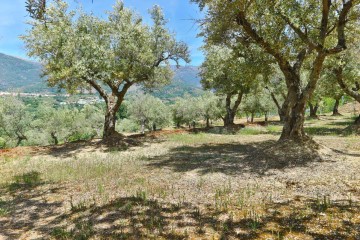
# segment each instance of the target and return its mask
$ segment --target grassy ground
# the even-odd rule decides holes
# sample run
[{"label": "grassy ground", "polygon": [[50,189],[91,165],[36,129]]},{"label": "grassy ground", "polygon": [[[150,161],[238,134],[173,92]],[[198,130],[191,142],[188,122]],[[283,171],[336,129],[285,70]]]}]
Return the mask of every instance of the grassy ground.
[{"label": "grassy ground", "polygon": [[281,125],[273,123],[267,126],[249,125],[234,135],[214,129],[209,132],[193,133],[182,132],[143,139],[141,146],[131,147],[125,150],[104,147],[95,143],[80,143],[50,148],[18,148],[5,153],[0,158],[0,239],[223,239],[360,239],[360,151],[359,136],[342,135],[342,130],[352,122],[351,118],[322,116],[320,120],[309,120],[306,124],[306,131],[329,150],[325,159],[291,159],[283,163],[265,150],[279,139]]}]

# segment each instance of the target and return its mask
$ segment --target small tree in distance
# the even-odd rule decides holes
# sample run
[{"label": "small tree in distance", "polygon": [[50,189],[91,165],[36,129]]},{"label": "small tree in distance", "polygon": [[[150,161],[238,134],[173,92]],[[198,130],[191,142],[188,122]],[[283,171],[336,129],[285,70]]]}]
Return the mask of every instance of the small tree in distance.
[{"label": "small tree in distance", "polygon": [[140,94],[135,97],[129,104],[128,110],[130,117],[136,121],[137,123],[141,125],[141,132],[144,133],[146,128],[151,131],[156,131],[158,127],[163,127],[169,125],[171,116],[170,110],[160,99],[156,98],[151,95],[147,94]]},{"label": "small tree in distance", "polygon": [[7,138],[7,145],[11,145],[14,140],[14,145],[18,146],[24,141],[28,139],[27,134],[26,134],[29,129],[32,120],[32,116],[26,111],[26,107],[22,101],[14,97],[8,97],[0,99],[0,130]]}]

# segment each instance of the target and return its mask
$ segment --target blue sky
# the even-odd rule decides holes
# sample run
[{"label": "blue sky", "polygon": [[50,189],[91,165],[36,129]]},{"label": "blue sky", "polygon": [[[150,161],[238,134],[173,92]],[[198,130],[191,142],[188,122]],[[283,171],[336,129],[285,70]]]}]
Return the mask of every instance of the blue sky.
[{"label": "blue sky", "polygon": [[[145,21],[150,22],[148,11],[155,4],[159,5],[163,8],[165,15],[169,22],[168,26],[171,31],[175,32],[178,40],[182,40],[188,44],[191,54],[192,61],[189,65],[200,65],[203,60],[203,56],[199,49],[202,44],[202,39],[196,37],[199,27],[195,24],[194,19],[198,19],[202,16],[196,4],[190,3],[190,0],[124,0],[125,6],[133,9],[141,15],[142,15]],[[0,53],[4,53],[22,58],[28,59],[22,42],[19,38],[19,35],[23,34],[28,27],[26,24],[28,14],[25,10],[25,0],[0,0]],[[93,13],[101,17],[106,17],[106,11],[111,9],[116,0],[94,0],[92,4],[90,0],[67,0],[73,8],[80,4],[85,11]]]}]

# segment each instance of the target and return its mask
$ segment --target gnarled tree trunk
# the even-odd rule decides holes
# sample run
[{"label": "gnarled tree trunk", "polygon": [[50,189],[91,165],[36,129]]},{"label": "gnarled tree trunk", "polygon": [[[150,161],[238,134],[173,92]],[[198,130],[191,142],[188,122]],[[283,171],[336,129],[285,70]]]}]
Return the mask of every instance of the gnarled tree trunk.
[{"label": "gnarled tree trunk", "polygon": [[308,138],[305,133],[304,128],[305,114],[306,106],[306,100],[303,98],[291,98],[290,102],[292,107],[288,109],[288,113],[285,119],[280,141],[288,140],[292,140],[296,142],[303,142],[308,139]]},{"label": "gnarled tree trunk", "polygon": [[17,142],[16,146],[18,147],[21,143],[22,141],[27,140],[27,137],[22,134],[17,134]]},{"label": "gnarled tree trunk", "polygon": [[[355,88],[352,88],[346,85],[343,78],[343,68],[341,67],[337,68],[336,68],[333,70],[336,76],[337,81],[340,86],[344,92],[348,94],[349,96],[353,97],[356,101],[360,103],[360,86],[359,82],[355,82]],[[360,114],[359,117],[355,120],[354,124],[356,125],[360,125]]]},{"label": "gnarled tree trunk", "polygon": [[234,125],[234,121],[236,113],[241,102],[242,101],[243,93],[244,92],[240,91],[237,96],[237,98],[235,102],[233,107],[231,107],[231,96],[232,98],[233,94],[227,94],[226,99],[226,114],[224,118],[223,117],[224,125],[225,127],[229,126]]},{"label": "gnarled tree trunk", "polygon": [[116,124],[116,112],[117,112],[119,108],[115,105],[111,105],[107,104],[107,106],[105,116],[104,128],[103,133],[103,137],[104,139],[109,137],[115,134],[116,132],[115,128]]},{"label": "gnarled tree trunk", "polygon": [[309,103],[310,111],[310,118],[312,118],[317,119],[318,117],[317,113],[319,106],[317,102],[315,105],[315,106],[311,103]]},{"label": "gnarled tree trunk", "polygon": [[51,132],[51,136],[54,141],[54,144],[57,145],[58,145],[59,142],[55,132]]},{"label": "gnarled tree trunk", "polygon": [[206,121],[206,128],[210,128],[210,120],[207,116]]},{"label": "gnarled tree trunk", "polygon": [[338,109],[340,104],[340,99],[336,98],[338,99],[335,99],[335,103],[333,109],[333,114],[331,115],[336,116],[341,116],[341,114],[340,114]]},{"label": "gnarled tree trunk", "polygon": [[357,125],[360,125],[360,113],[359,115],[355,121],[356,126]]},{"label": "gnarled tree trunk", "polygon": [[106,108],[105,119],[103,135],[103,139],[109,138],[110,137],[117,133],[115,129],[116,125],[116,114],[120,108],[124,98],[125,92],[122,94],[116,94],[118,95],[112,94],[108,96],[107,95],[106,104]]}]

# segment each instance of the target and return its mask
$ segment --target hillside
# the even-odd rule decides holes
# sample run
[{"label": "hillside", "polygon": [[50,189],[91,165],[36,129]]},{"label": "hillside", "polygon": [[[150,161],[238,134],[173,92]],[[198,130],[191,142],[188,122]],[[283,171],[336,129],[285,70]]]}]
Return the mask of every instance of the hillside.
[{"label": "hillside", "polygon": [[167,100],[176,98],[177,97],[181,97],[185,95],[183,94],[188,94],[194,96],[198,95],[201,91],[200,79],[198,75],[199,71],[198,67],[192,66],[188,66],[177,68],[174,65],[173,69],[174,73],[174,77],[172,83],[160,89],[152,91],[152,95],[153,95],[162,99],[167,99]]},{"label": "hillside", "polygon": [[[54,92],[55,89],[47,87],[45,80],[40,77],[42,68],[40,64],[0,53],[0,91],[13,91],[37,93]],[[158,97],[165,99],[171,99],[178,96],[182,96],[186,93],[193,95],[201,88],[200,84],[200,80],[198,76],[198,67],[189,66],[179,68],[173,67],[174,73],[174,78],[172,83],[164,88],[153,91],[153,94]]]},{"label": "hillside", "polygon": [[0,53],[0,91],[8,91],[31,92],[35,93],[44,92],[51,92],[54,90],[46,86],[45,80],[40,77],[41,73],[41,64],[33,62],[14,57]]}]

